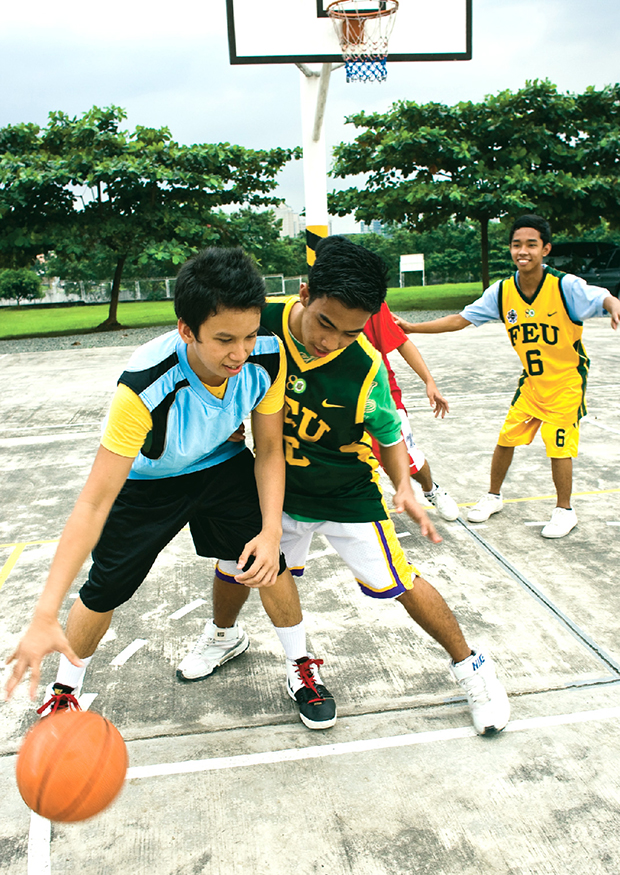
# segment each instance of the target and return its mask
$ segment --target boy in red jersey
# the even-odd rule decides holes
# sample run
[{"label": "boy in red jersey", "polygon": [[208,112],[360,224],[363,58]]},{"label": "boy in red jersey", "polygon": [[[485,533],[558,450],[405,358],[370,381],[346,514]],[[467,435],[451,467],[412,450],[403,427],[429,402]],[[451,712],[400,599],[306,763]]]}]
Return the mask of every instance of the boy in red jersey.
[{"label": "boy in red jersey", "polygon": [[[414,441],[406,408],[402,399],[402,393],[387,355],[395,349],[425,384],[430,404],[435,412],[435,417],[444,417],[449,410],[448,403],[439,391],[422,356],[400,327],[396,323],[385,301],[378,313],[372,315],[365,325],[364,332],[375,348],[380,352],[388,374],[390,391],[402,423],[401,433],[409,456],[411,477],[422,487],[426,499],[435,507],[442,518],[448,521],[455,521],[460,514],[456,503],[445,490],[441,489],[432,477],[429,464],[422,450]],[[379,444],[373,437],[373,451],[377,459],[381,462],[381,449]]]}]

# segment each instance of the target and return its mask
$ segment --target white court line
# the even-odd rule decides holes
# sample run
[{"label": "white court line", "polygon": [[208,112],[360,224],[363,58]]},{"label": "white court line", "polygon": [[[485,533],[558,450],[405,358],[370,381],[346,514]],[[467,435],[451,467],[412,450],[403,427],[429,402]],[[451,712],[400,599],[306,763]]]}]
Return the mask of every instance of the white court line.
[{"label": "white court line", "polygon": [[[66,429],[69,423],[61,423],[59,424],[47,424],[44,426],[39,425],[29,426],[7,426],[5,430],[9,431],[20,432],[33,431],[45,429]],[[101,426],[101,422],[91,421],[89,422],[82,422],[81,425],[84,428],[96,428]]]},{"label": "white court line", "polygon": [[[450,396],[448,400],[451,404],[453,400],[463,400],[468,399],[477,400],[482,398],[514,396],[514,391],[507,391],[505,392],[469,393],[457,394],[453,393],[449,393]],[[411,396],[405,393],[403,395],[403,401],[409,409],[408,400],[412,403],[415,403],[421,400],[420,396]],[[430,408],[427,402],[426,407]]]},{"label": "white court line", "polygon": [[608,526],[620,526],[620,521],[609,521],[605,523]]},{"label": "white court line", "polygon": [[64,432],[52,435],[27,436],[23,437],[5,438],[0,439],[0,448],[13,448],[23,446],[27,446],[44,445],[67,440],[73,440],[83,438],[101,437],[101,432],[100,431],[82,432]]},{"label": "white court line", "polygon": [[[135,779],[210,771],[294,761],[402,747],[476,737],[476,731],[472,726],[439,730],[396,736],[284,750],[182,762],[128,768],[127,779]],[[620,718],[620,707],[541,717],[536,717],[509,723],[504,732],[517,732],[540,728]]]},{"label": "white court line", "polygon": [[189,603],[175,612],[169,615],[169,619],[179,619],[181,618],[201,605],[206,604],[206,600],[199,598]]},{"label": "white court line", "polygon": [[84,693],[79,696],[78,700],[80,707],[83,711],[89,710],[91,705],[94,700],[98,695],[97,693]]},{"label": "white court line", "polygon": [[28,875],[48,875],[51,871],[51,858],[50,853],[51,831],[51,822],[44,818],[34,812],[31,812],[28,845],[28,852],[27,871]]},{"label": "white court line", "polygon": [[136,639],[117,655],[109,664],[113,666],[120,666],[124,664],[141,648],[149,642],[145,639]]},{"label": "white court line", "polygon": [[620,430],[603,424],[595,420],[591,419],[587,416],[584,416],[581,421],[586,423],[591,424],[599,428],[616,434],[620,434]]}]

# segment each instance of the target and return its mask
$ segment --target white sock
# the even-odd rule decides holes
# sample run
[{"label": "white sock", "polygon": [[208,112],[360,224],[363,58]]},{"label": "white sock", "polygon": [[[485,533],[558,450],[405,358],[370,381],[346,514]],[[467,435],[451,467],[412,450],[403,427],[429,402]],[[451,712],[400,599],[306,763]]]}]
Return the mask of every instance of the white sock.
[{"label": "white sock", "polygon": [[430,497],[435,493],[438,488],[438,484],[434,483],[433,481],[433,485],[430,491],[424,491],[425,498],[426,497]]},{"label": "white sock", "polygon": [[300,623],[294,626],[288,627],[274,627],[285,652],[287,659],[294,661],[307,655],[307,649],[304,619]]},{"label": "white sock", "polygon": [[56,682],[77,689],[81,686],[86,670],[93,656],[80,659],[84,665],[78,667],[74,666],[67,658],[64,654],[61,654],[59,666],[56,678]]}]

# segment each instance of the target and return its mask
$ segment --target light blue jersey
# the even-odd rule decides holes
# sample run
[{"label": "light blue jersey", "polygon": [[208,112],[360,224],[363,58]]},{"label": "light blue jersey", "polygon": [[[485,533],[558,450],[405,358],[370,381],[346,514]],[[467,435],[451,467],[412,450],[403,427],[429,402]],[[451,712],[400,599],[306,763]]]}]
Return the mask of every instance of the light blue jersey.
[{"label": "light blue jersey", "polygon": [[261,328],[252,354],[237,375],[228,379],[224,397],[220,400],[207,390],[188,363],[186,346],[176,329],[146,344],[135,351],[119,381],[136,393],[151,413],[153,427],[132,466],[128,479],[156,479],[184,475],[220,464],[245,449],[245,442],[230,442],[228,438],[259,403],[278,376],[280,365],[279,341],[273,334]]}]

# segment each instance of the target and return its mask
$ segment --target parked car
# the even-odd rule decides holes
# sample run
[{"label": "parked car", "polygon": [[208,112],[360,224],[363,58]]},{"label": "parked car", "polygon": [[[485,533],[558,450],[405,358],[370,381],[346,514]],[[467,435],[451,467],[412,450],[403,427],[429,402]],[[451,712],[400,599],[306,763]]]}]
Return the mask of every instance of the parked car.
[{"label": "parked car", "polygon": [[602,287],[608,289],[615,297],[620,297],[620,247],[614,247],[614,248],[604,252],[592,259],[586,267],[576,272],[581,277],[590,284]]}]

